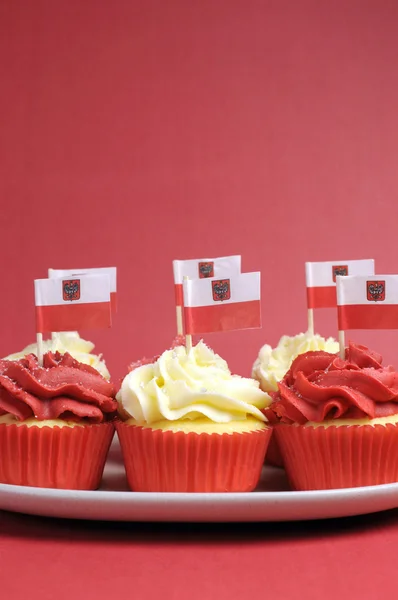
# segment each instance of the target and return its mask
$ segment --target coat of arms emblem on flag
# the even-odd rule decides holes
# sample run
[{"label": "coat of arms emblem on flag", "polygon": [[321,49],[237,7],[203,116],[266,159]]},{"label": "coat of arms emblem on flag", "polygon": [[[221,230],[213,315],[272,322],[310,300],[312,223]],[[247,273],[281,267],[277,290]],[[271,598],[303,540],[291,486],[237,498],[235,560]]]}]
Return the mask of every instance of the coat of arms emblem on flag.
[{"label": "coat of arms emblem on flag", "polygon": [[385,281],[366,281],[367,291],[367,300],[376,302],[385,300]]},{"label": "coat of arms emblem on flag", "polygon": [[213,261],[209,262],[199,262],[198,265],[199,278],[207,278],[214,277],[214,263]]},{"label": "coat of arms emblem on flag", "polygon": [[336,282],[336,277],[339,276],[347,276],[348,274],[348,265],[333,265],[332,267],[332,271],[333,281]]},{"label": "coat of arms emblem on flag", "polygon": [[230,285],[230,279],[224,279],[222,280],[218,280],[212,281],[212,292],[214,301],[222,301],[229,300],[231,296]]},{"label": "coat of arms emblem on flag", "polygon": [[80,279],[74,279],[72,280],[64,280],[62,284],[62,288],[63,298],[64,301],[75,301],[80,299]]}]

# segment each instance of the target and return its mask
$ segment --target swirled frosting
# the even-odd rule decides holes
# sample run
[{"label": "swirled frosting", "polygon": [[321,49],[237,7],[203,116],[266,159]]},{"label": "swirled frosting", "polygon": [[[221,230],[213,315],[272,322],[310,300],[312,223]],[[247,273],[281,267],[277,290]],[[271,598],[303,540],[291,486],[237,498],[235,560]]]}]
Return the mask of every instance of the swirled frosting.
[{"label": "swirled frosting", "polygon": [[265,345],[260,349],[258,357],[255,362],[252,369],[252,377],[260,382],[260,386],[262,390],[268,393],[278,390],[278,383],[284,376],[297,356],[308,351],[324,351],[332,353],[337,353],[339,349],[338,342],[332,338],[326,339],[319,335],[306,332],[293,336],[282,336],[278,344],[274,349],[269,345]]},{"label": "swirled frosting", "polygon": [[[94,368],[104,377],[109,380],[111,376],[101,355],[91,354],[95,346],[92,342],[82,339],[77,332],[61,332],[55,334],[54,339],[43,340],[43,352],[58,352],[62,354],[67,352],[80,363],[87,364]],[[37,354],[37,343],[32,343],[22,350],[5,357],[6,360],[17,360],[29,354]]]},{"label": "swirled frosting", "polygon": [[290,369],[278,386],[278,392],[271,393],[273,400],[272,405],[267,409],[266,413],[272,423],[276,420],[281,422],[304,424],[308,422],[318,423],[338,419],[370,419],[386,417],[398,414],[398,374],[392,366],[382,367],[382,356],[371,351],[367,347],[350,343],[345,352],[345,361],[334,354],[321,351],[309,352],[298,356],[293,362]]},{"label": "swirled frosting", "polygon": [[[153,363],[157,361],[160,357],[160,355],[157,355],[151,358],[144,357],[139,360],[133,362],[128,365],[128,371],[132,371],[137,368],[144,365]],[[185,341],[185,335],[177,335],[173,340],[170,349],[173,349],[178,346],[184,345]]]},{"label": "swirled frosting", "polygon": [[194,420],[204,417],[216,423],[225,423],[245,419],[250,416],[262,421],[266,420],[262,411],[270,402],[268,396],[260,390],[257,381],[231,374],[225,361],[201,341],[187,353],[185,346],[178,346],[173,349],[165,351],[154,363],[140,366],[126,375],[117,396],[124,417],[131,417],[139,423],[149,424],[164,420],[174,421],[179,419]]},{"label": "swirled frosting", "polygon": [[43,367],[39,366],[36,355],[30,354],[19,360],[0,360],[0,416],[5,414],[12,415],[18,422],[33,418],[39,421],[58,419],[73,421],[84,420],[93,423],[100,423],[115,413],[117,406],[115,395],[116,390],[112,383],[103,378],[94,368],[78,362],[68,353],[63,354],[47,352],[43,358]]}]

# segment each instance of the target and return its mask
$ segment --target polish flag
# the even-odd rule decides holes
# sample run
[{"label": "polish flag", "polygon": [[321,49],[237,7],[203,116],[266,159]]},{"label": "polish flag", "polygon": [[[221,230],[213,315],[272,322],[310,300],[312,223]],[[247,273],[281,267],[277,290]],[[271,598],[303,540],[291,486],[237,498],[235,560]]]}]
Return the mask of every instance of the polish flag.
[{"label": "polish flag", "polygon": [[374,259],[364,259],[362,260],[349,260],[314,262],[307,262],[305,265],[306,271],[307,303],[309,309],[320,308],[335,307],[337,302],[336,291],[336,276],[367,275],[374,275]]},{"label": "polish flag", "polygon": [[185,326],[187,334],[218,332],[231,330],[255,328],[261,327],[260,280],[260,272],[244,273],[221,278],[201,279],[187,279],[183,281]]},{"label": "polish flag", "polygon": [[184,299],[183,292],[183,280],[185,276],[192,280],[199,279],[214,278],[212,277],[221,278],[241,273],[241,255],[232,256],[215,258],[205,258],[186,260],[174,260],[173,265],[175,288],[175,296],[176,306],[183,306]]},{"label": "polish flag", "polygon": [[55,331],[73,331],[81,329],[106,328],[111,326],[110,278],[107,274],[101,275],[85,275],[80,277],[76,275],[67,279],[63,278],[54,278],[35,280],[36,327],[37,333],[43,333]]},{"label": "polish flag", "polygon": [[87,275],[108,275],[110,280],[111,307],[113,313],[117,313],[117,271],[116,267],[107,267],[103,268],[74,269],[60,270],[62,269],[48,269],[48,278],[68,278],[72,279],[76,276]]},{"label": "polish flag", "polygon": [[360,276],[337,277],[337,303],[339,331],[354,329],[398,329],[398,275],[364,275]]}]

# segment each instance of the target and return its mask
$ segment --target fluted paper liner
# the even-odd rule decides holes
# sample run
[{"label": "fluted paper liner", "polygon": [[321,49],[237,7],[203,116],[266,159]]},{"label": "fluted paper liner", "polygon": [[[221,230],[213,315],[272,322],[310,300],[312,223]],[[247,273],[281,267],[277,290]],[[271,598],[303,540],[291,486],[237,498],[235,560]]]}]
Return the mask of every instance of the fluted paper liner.
[{"label": "fluted paper liner", "polygon": [[275,428],[279,425],[273,425],[273,432],[268,445],[266,456],[266,463],[278,467],[283,467],[283,460],[278,444],[275,432]]},{"label": "fluted paper liner", "polygon": [[314,490],[344,488],[384,484],[398,481],[398,426],[393,424],[385,425],[364,425],[319,427],[295,425],[278,425],[275,429],[276,436],[283,458],[286,472],[292,487],[297,490]]},{"label": "fluted paper liner", "polygon": [[266,450],[271,434],[271,428],[246,433],[218,434],[176,432],[157,430],[116,422],[116,429],[120,440],[129,486],[135,491],[172,492],[240,492],[253,491],[259,480]]},{"label": "fluted paper liner", "polygon": [[93,425],[83,425],[71,427],[46,426],[42,427],[10,424],[0,424],[0,483],[48,488],[94,490],[99,487],[108,451],[114,432],[114,425],[110,422]]}]

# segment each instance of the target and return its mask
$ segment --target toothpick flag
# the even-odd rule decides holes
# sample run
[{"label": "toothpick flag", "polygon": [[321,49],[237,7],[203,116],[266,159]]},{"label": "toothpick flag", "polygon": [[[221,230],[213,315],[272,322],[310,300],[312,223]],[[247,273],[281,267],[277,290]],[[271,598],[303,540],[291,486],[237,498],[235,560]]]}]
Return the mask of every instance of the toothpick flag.
[{"label": "toothpick flag", "polygon": [[48,278],[67,278],[72,279],[84,275],[108,275],[110,280],[110,288],[111,306],[113,314],[117,312],[117,271],[116,267],[105,267],[101,268],[75,269],[48,269]]},{"label": "toothpick flag", "polygon": [[306,274],[307,296],[308,308],[323,308],[336,306],[336,276],[364,275],[374,275],[374,259],[366,259],[364,260],[349,260],[318,262],[306,262]]},{"label": "toothpick flag", "polygon": [[37,333],[42,333],[54,331],[72,331],[82,329],[105,328],[111,326],[110,280],[107,274],[95,275],[74,276],[70,279],[58,278],[35,280],[36,328]]},{"label": "toothpick flag", "polygon": [[337,297],[339,330],[364,329],[398,329],[398,275],[367,275],[359,276],[337,277]]},{"label": "toothpick flag", "polygon": [[232,256],[213,258],[204,258],[185,260],[173,260],[173,266],[175,289],[176,314],[177,320],[177,334],[181,335],[183,332],[182,308],[184,304],[183,285],[184,276],[190,279],[190,280],[227,277],[241,272],[241,255],[234,255]]},{"label": "toothpick flag", "polygon": [[305,263],[307,294],[308,318],[308,330],[312,333],[314,332],[313,317],[313,309],[333,307],[337,306],[336,285],[336,277],[340,276],[363,275],[374,275],[374,259],[362,259],[360,260],[345,260],[335,261],[309,262]]},{"label": "toothpick flag", "polygon": [[183,285],[185,326],[187,335],[214,332],[261,327],[260,284],[260,272],[231,275],[221,279],[184,279]]},{"label": "toothpick flag", "polygon": [[238,274],[241,270],[241,255],[214,258],[206,258],[187,260],[174,260],[173,265],[175,288],[176,305],[182,306],[184,301],[183,296],[183,282],[184,276],[190,279],[219,278],[231,274]]}]

